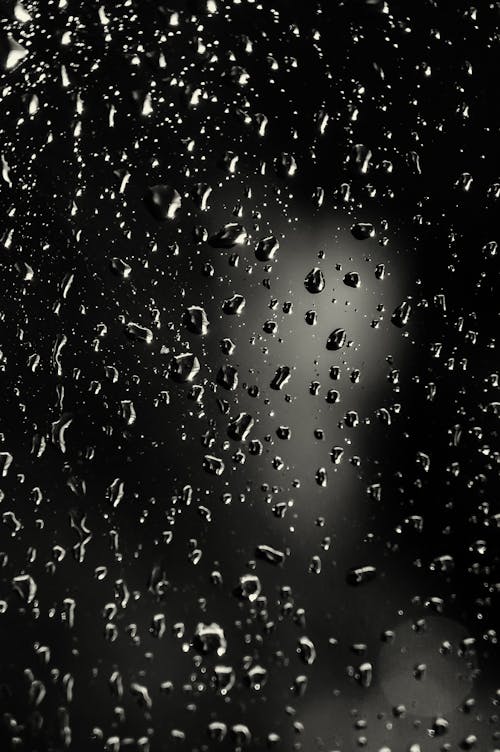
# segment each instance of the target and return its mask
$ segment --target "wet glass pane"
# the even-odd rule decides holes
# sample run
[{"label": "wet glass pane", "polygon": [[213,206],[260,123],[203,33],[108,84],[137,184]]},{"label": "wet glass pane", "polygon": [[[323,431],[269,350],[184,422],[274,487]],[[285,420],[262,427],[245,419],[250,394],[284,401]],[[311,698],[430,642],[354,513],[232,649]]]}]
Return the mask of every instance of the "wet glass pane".
[{"label": "wet glass pane", "polygon": [[0,750],[8,752],[206,752],[231,750],[417,752],[500,749],[498,714],[499,475],[498,240],[499,199],[497,86],[500,36],[498,3],[376,0],[172,0],[167,5],[146,0],[4,0],[0,8],[0,254],[2,293],[0,304]]}]

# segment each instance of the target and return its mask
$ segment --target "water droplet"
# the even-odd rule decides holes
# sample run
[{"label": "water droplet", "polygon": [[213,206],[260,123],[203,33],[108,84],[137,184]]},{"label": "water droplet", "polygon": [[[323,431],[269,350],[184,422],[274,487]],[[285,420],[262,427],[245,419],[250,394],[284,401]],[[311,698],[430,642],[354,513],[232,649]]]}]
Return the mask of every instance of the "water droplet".
[{"label": "water droplet", "polygon": [[6,477],[13,460],[13,455],[9,452],[0,452],[0,462],[1,476]]},{"label": "water droplet", "polygon": [[308,665],[312,665],[316,659],[316,650],[314,644],[308,637],[304,636],[299,639],[298,644],[297,652],[298,652],[303,662]]},{"label": "water droplet", "polygon": [[255,250],[256,259],[262,262],[268,262],[274,260],[277,252],[279,249],[280,245],[277,239],[272,235],[259,240]]},{"label": "water droplet", "polygon": [[238,371],[236,367],[230,364],[225,364],[219,368],[217,376],[217,383],[224,388],[228,390],[235,390],[238,384]]},{"label": "water droplet", "polygon": [[0,61],[1,69],[6,73],[13,72],[22,62],[28,54],[28,50],[10,36],[6,36],[2,38],[0,46]]},{"label": "water droplet", "polygon": [[168,185],[158,184],[148,188],[145,199],[146,204],[154,218],[161,221],[169,219],[171,220],[175,218],[177,212],[181,206],[181,196],[176,189]]},{"label": "water droplet", "polygon": [[112,271],[116,274],[124,278],[128,278],[130,275],[132,270],[131,266],[120,258],[116,257],[113,257],[110,263]]},{"label": "water droplet", "polygon": [[129,322],[125,327],[125,332],[127,336],[131,339],[144,342],[150,344],[153,340],[153,335],[152,331],[148,328],[141,325],[133,322]]},{"label": "water droplet", "polygon": [[210,236],[208,241],[214,248],[225,249],[230,249],[237,245],[242,245],[246,243],[248,236],[247,232],[243,226],[237,223],[228,223],[221,228],[218,232]]},{"label": "water droplet", "polygon": [[238,294],[234,294],[231,298],[225,300],[223,304],[223,310],[225,314],[232,315],[237,315],[241,314],[246,304],[246,300],[242,295]]},{"label": "water droplet", "polygon": [[256,556],[274,565],[278,565],[283,563],[285,558],[285,554],[283,552],[271,547],[263,544],[256,547]]},{"label": "water droplet", "polygon": [[360,278],[358,272],[348,272],[344,277],[344,284],[350,287],[355,288],[360,288]]},{"label": "water droplet", "polygon": [[319,293],[323,291],[325,287],[325,280],[324,276],[322,272],[319,268],[315,267],[306,275],[304,282],[305,287],[307,291],[313,294]]},{"label": "water droplet", "polygon": [[326,348],[333,351],[341,349],[345,345],[346,341],[346,334],[345,330],[341,328],[338,328],[331,332],[327,340]]},{"label": "water droplet", "polygon": [[204,308],[197,306],[192,306],[187,308],[184,314],[184,324],[189,331],[195,334],[202,335],[207,335],[209,323]]},{"label": "water droplet", "polygon": [[351,232],[354,238],[358,240],[364,240],[375,237],[375,229],[372,223],[355,223],[351,228]]},{"label": "water droplet", "polygon": [[199,372],[200,368],[200,364],[198,358],[193,353],[185,352],[173,357],[170,363],[169,373],[172,379],[180,383],[192,382]]},{"label": "water droplet", "polygon": [[220,476],[224,471],[225,465],[222,459],[211,455],[205,455],[203,462],[203,465],[206,472],[210,474]]},{"label": "water droplet", "polygon": [[376,568],[370,564],[366,566],[351,569],[347,575],[347,580],[348,584],[353,585],[359,585],[367,583],[374,579],[376,575]]},{"label": "water droplet", "polygon": [[13,589],[17,592],[24,602],[28,604],[32,603],[34,601],[37,591],[37,586],[32,576],[25,574],[23,575],[19,575],[13,578],[12,583]]},{"label": "water droplet", "polygon": [[229,424],[228,431],[228,435],[233,439],[239,441],[244,441],[248,436],[255,422],[253,418],[247,413],[242,412]]},{"label": "water droplet", "polygon": [[225,654],[227,647],[227,642],[222,628],[216,623],[205,624],[199,622],[195,631],[194,640],[195,646],[204,654],[215,652],[220,658]]},{"label": "water droplet", "polygon": [[392,315],[391,320],[394,325],[400,328],[402,328],[407,325],[411,314],[412,309],[410,303],[404,301],[398,306],[397,306]]},{"label": "water droplet", "polygon": [[239,582],[238,593],[242,598],[251,602],[256,601],[261,592],[261,584],[259,578],[255,575],[251,574],[247,574],[239,577]]},{"label": "water droplet", "polygon": [[287,366],[279,366],[269,386],[274,390],[279,390],[287,383],[290,378],[291,372],[290,368]]}]

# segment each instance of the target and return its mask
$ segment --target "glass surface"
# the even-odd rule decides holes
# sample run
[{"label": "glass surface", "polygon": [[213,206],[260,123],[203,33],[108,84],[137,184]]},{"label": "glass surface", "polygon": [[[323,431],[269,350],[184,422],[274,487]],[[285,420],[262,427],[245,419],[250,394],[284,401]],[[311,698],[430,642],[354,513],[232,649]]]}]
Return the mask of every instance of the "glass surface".
[{"label": "glass surface", "polygon": [[462,2],[177,0],[164,4],[141,0],[5,0],[0,7],[0,254],[2,293],[0,304],[0,751],[141,752],[252,750],[419,752],[500,749],[497,633],[499,494],[498,226],[500,189],[498,151],[499,4]]}]

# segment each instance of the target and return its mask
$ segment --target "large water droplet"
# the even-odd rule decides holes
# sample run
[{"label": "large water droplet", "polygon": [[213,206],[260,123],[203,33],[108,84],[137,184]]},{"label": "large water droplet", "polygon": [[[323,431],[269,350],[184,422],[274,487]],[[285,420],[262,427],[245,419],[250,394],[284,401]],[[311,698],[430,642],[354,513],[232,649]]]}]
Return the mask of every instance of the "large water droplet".
[{"label": "large water droplet", "polygon": [[235,390],[238,384],[238,371],[236,367],[230,364],[225,364],[220,367],[217,376],[217,383],[221,386],[228,390]]},{"label": "large water droplet", "polygon": [[332,331],[327,340],[326,347],[329,350],[333,350],[333,351],[341,349],[345,345],[346,341],[346,331],[342,328],[338,328]]},{"label": "large water droplet", "polygon": [[287,366],[279,366],[269,386],[274,390],[279,390],[287,383],[289,379],[291,374],[291,369]]},{"label": "large water droplet", "polygon": [[170,374],[171,378],[180,383],[191,382],[197,375],[200,369],[200,364],[198,358],[193,353],[187,352],[173,357],[170,364]]},{"label": "large water droplet", "polygon": [[187,308],[184,314],[184,324],[189,331],[195,334],[202,335],[207,335],[209,323],[204,308],[197,306],[192,306]]},{"label": "large water droplet", "polygon": [[400,328],[402,328],[407,325],[410,317],[412,308],[409,302],[405,301],[398,306],[397,306],[392,315],[391,320],[394,325]]},{"label": "large water droplet", "polygon": [[280,246],[279,241],[275,237],[271,235],[260,240],[256,246],[255,253],[257,260],[264,262],[273,261]]},{"label": "large water droplet", "polygon": [[356,272],[348,272],[344,277],[344,284],[350,287],[355,288],[360,287],[360,275]]},{"label": "large water droplet", "polygon": [[153,341],[153,335],[152,331],[148,328],[138,324],[134,322],[130,322],[125,326],[125,331],[128,337],[131,339],[145,342],[149,344]]},{"label": "large water droplet", "polygon": [[315,267],[309,272],[305,278],[304,283],[305,287],[307,291],[313,294],[319,293],[323,291],[325,287],[325,280],[324,276],[322,272],[319,268]]},{"label": "large water droplet", "polygon": [[228,428],[228,435],[235,440],[244,441],[247,437],[254,424],[254,419],[247,413],[240,413],[236,419],[231,422]]},{"label": "large water droplet", "polygon": [[225,314],[232,315],[239,315],[243,310],[246,304],[246,299],[242,295],[238,294],[234,294],[231,298],[225,300],[223,304],[223,310]]},{"label": "large water droplet", "polygon": [[375,237],[375,229],[372,223],[355,223],[351,228],[351,232],[354,237],[359,240],[363,240]]},{"label": "large water droplet", "polygon": [[6,36],[1,39],[0,48],[0,59],[1,69],[6,73],[14,71],[22,62],[28,54],[28,50],[10,36]]},{"label": "large water droplet", "polygon": [[145,197],[145,201],[152,215],[158,220],[174,219],[178,210],[181,206],[181,196],[176,189],[171,186],[162,184],[160,184],[149,187]]},{"label": "large water droplet", "polygon": [[221,228],[218,232],[210,236],[208,242],[215,248],[226,249],[230,249],[237,245],[243,245],[246,241],[248,236],[247,232],[243,226],[237,223],[228,223]]}]

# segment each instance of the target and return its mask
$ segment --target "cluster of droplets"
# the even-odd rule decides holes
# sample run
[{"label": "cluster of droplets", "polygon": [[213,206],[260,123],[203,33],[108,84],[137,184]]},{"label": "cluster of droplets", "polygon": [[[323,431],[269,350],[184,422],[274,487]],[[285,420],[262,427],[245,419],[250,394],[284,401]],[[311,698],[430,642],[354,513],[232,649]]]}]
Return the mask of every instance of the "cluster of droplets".
[{"label": "cluster of droplets", "polygon": [[[1,731],[6,747],[156,751],[174,743],[205,750],[226,739],[234,746],[352,749],[425,751],[429,738],[448,748],[496,750],[500,741],[484,720],[489,705],[498,706],[498,690],[473,692],[482,665],[493,665],[497,638],[492,613],[498,590],[496,570],[499,384],[493,313],[484,299],[494,298],[497,220],[491,222],[500,193],[489,152],[494,137],[474,90],[483,61],[475,51],[499,49],[493,7],[439,10],[433,2],[395,12],[387,1],[289,8],[213,0],[180,3],[177,11],[124,0],[84,9],[71,0],[6,4],[0,37],[1,185],[3,276],[1,368],[6,419],[0,435],[1,516],[2,520],[0,614],[13,655],[7,655],[0,696],[7,706]],[[469,236],[476,206],[481,238]],[[454,677],[436,696],[443,676]]]}]

